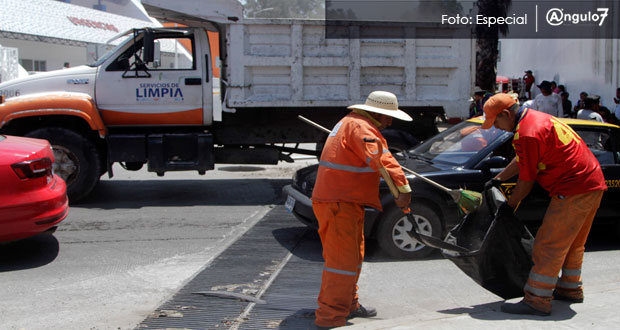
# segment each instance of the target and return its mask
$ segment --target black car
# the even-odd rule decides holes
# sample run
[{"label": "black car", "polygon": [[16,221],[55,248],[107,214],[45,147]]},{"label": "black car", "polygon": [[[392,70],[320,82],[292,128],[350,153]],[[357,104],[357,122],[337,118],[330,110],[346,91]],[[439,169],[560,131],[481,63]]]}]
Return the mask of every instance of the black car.
[{"label": "black car", "polygon": [[[394,154],[397,160],[404,166],[452,189],[462,188],[482,192],[485,182],[500,172],[515,155],[512,145],[512,133],[493,128],[486,130],[480,129],[482,118],[476,118],[455,125],[412,149]],[[605,193],[594,224],[609,223],[619,224],[620,208],[617,203],[620,193],[620,127],[599,122],[570,119],[560,119],[575,130],[588,145],[601,164],[609,190]],[[413,226],[395,204],[386,184],[382,182],[380,188],[380,197],[383,207],[382,211],[370,208],[365,209],[365,238],[376,239],[380,248],[392,257],[413,259],[427,256],[433,251],[410,237],[407,233]],[[409,181],[413,191],[411,208],[422,234],[443,238],[449,230],[461,221],[456,205],[448,194],[408,174]],[[283,191],[287,198],[285,206],[304,224],[317,228],[317,221],[312,210],[310,198],[316,178],[318,165],[313,165],[296,171],[292,185],[285,186]],[[537,185],[519,207],[516,215],[534,230],[540,224],[550,199],[546,191]],[[508,196],[516,183],[516,178],[511,182],[504,183],[500,189]]]}]

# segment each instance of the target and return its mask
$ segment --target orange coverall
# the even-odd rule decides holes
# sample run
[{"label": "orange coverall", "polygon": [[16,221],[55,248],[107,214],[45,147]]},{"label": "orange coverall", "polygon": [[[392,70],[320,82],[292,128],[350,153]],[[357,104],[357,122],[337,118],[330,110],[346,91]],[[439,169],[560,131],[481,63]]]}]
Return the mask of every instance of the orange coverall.
[{"label": "orange coverall", "polygon": [[[568,126],[556,118],[536,110],[526,109],[521,112],[513,140],[519,172],[519,180],[531,182],[536,181],[549,192],[552,198],[536,236],[532,254],[533,265],[527,283],[524,288],[524,302],[535,309],[547,313],[551,313],[551,302],[554,289],[560,294],[571,299],[583,299],[583,292],[581,278],[581,268],[585,249],[584,246],[604,191],[608,189],[600,165],[581,137]],[[562,276],[558,281],[560,270]]]},{"label": "orange coverall", "polygon": [[[344,326],[348,315],[359,307],[357,291],[357,281],[361,270],[364,254],[364,243],[363,230],[365,205],[380,209],[379,191],[380,175],[373,159],[378,151],[375,139],[379,139],[385,149],[387,144],[384,138],[370,119],[362,114],[352,112],[341,120],[333,129],[327,140],[321,156],[317,178],[312,197],[314,211],[319,223],[319,233],[323,247],[324,266],[315,323],[319,326]],[[406,193],[411,191],[406,178],[400,166],[388,150],[383,150],[381,162],[400,191]]]}]

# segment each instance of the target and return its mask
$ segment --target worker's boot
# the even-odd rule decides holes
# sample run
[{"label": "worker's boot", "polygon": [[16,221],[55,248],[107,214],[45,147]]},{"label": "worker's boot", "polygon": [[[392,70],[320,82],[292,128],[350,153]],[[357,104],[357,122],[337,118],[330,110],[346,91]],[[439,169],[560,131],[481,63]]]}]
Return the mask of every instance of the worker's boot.
[{"label": "worker's boot", "polygon": [[371,307],[365,307],[361,305],[357,308],[357,309],[350,313],[347,318],[349,319],[358,317],[361,318],[368,318],[373,317],[377,315],[377,312],[375,308]]},{"label": "worker's boot", "polygon": [[565,302],[574,303],[583,303],[584,299],[583,297],[572,297],[564,295],[555,290],[554,290],[553,294],[553,298],[556,300],[567,301]]},{"label": "worker's boot", "polygon": [[551,314],[546,312],[538,310],[530,306],[523,301],[516,303],[504,303],[501,307],[501,311],[505,313],[514,314],[532,315],[543,316],[548,316]]}]

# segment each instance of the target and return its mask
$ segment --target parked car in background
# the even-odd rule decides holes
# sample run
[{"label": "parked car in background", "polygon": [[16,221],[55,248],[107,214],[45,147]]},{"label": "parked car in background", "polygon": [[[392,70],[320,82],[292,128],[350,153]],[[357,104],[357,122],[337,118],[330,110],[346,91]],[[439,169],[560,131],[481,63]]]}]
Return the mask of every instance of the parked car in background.
[{"label": "parked car in background", "polygon": [[[513,133],[492,128],[488,130],[481,130],[482,118],[475,118],[453,126],[414,148],[394,155],[402,165],[452,189],[461,188],[482,192],[485,182],[499,173],[515,155],[512,145]],[[560,119],[572,127],[582,138],[601,164],[609,190],[605,193],[594,224],[613,223],[617,226],[620,220],[620,208],[617,203],[620,197],[620,127],[599,122],[570,119]],[[412,224],[395,205],[387,186],[382,182],[380,192],[383,211],[366,208],[365,225],[365,236],[369,239],[377,239],[379,247],[392,257],[416,259],[429,255],[432,250],[412,238],[406,233],[412,229]],[[413,191],[411,208],[417,223],[423,234],[441,238],[461,220],[455,203],[447,194],[408,174],[409,181]],[[287,198],[285,206],[304,224],[317,228],[317,221],[312,211],[310,198],[316,177],[318,165],[313,165],[296,171],[292,184],[285,187],[283,191]],[[542,219],[550,198],[545,190],[536,185],[531,194],[522,202],[517,211],[517,216],[534,230]],[[515,179],[503,184],[501,190],[508,195],[516,183]]]},{"label": "parked car in background", "polygon": [[58,225],[67,215],[69,208],[65,182],[58,176],[53,173],[52,168],[54,157],[51,146],[47,140],[0,135],[0,242],[19,240],[45,232],[53,233]]}]

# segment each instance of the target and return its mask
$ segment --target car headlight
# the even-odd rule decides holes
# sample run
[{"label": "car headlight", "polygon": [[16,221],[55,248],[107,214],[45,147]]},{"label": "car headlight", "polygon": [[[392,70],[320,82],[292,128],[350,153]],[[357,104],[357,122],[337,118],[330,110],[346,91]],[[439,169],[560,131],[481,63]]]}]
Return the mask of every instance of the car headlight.
[{"label": "car headlight", "polygon": [[292,177],[292,182],[294,186],[298,186],[298,176],[297,172],[295,172]]}]

